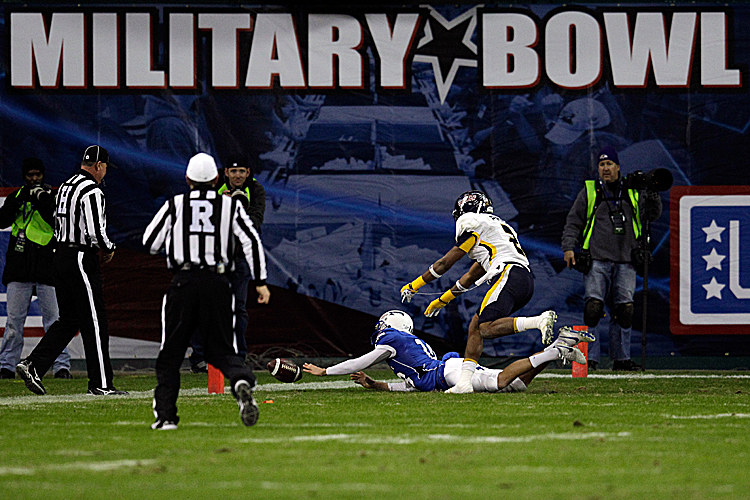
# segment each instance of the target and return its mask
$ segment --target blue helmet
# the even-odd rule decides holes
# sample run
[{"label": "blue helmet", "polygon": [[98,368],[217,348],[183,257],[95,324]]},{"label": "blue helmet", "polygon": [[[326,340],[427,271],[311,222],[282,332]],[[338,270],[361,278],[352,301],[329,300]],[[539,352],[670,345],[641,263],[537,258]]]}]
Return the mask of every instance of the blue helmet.
[{"label": "blue helmet", "polygon": [[459,217],[468,212],[479,213],[493,213],[492,201],[487,194],[481,191],[475,190],[464,192],[456,201],[452,213],[455,222]]}]

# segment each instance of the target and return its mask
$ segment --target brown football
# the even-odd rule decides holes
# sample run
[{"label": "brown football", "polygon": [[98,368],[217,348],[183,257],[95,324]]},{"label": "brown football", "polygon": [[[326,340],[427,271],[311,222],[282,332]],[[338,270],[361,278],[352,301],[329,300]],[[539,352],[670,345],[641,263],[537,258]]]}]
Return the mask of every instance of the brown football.
[{"label": "brown football", "polygon": [[289,383],[296,382],[302,378],[303,372],[301,368],[293,362],[284,358],[277,358],[268,362],[267,367],[268,371],[277,379],[282,382]]}]

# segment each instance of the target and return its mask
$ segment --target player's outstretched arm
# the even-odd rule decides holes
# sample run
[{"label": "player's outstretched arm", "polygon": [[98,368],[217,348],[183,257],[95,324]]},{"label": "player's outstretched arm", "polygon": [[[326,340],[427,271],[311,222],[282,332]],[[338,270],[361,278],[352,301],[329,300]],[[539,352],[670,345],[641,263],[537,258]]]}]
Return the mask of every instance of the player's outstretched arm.
[{"label": "player's outstretched arm", "polygon": [[440,311],[444,307],[452,300],[458,296],[468,291],[471,287],[476,279],[484,274],[484,271],[480,264],[474,263],[470,269],[448,290],[441,296],[430,303],[425,311],[425,316],[429,317],[436,316]]},{"label": "player's outstretched arm", "polygon": [[390,391],[389,387],[387,383],[383,382],[376,381],[364,373],[360,371],[350,375],[351,380],[367,389],[372,389],[382,391]]},{"label": "player's outstretched arm", "polygon": [[322,376],[326,375],[326,369],[322,368],[310,363],[304,363],[303,366],[303,371],[310,374],[317,376]]},{"label": "player's outstretched arm", "polygon": [[459,247],[453,247],[449,252],[439,259],[423,274],[410,283],[404,285],[401,289],[401,293],[402,303],[409,302],[421,287],[430,282],[438,279],[467,253]]}]

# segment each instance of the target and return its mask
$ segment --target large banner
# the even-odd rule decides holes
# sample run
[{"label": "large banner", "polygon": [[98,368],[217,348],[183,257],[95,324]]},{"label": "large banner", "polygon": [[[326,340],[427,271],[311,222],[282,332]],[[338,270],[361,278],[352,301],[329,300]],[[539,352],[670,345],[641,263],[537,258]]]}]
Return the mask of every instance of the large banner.
[{"label": "large banner", "polygon": [[[414,315],[416,328],[461,351],[469,321],[478,308],[487,289],[474,290],[453,301],[435,319],[423,316],[425,306],[469,269],[463,261],[404,306],[398,291],[454,245],[453,203],[464,190],[482,189],[494,200],[495,213],[514,226],[534,272],[537,291],[522,316],[554,308],[561,324],[582,324],[583,298],[582,275],[565,268],[559,243],[566,216],[585,179],[597,178],[596,155],[603,146],[616,147],[623,174],[662,168],[672,172],[675,186],[750,186],[748,126],[750,121],[747,69],[750,65],[750,5],[678,8],[648,4],[619,7],[536,5],[525,8],[467,5],[346,6],[341,8],[121,6],[105,3],[70,8],[32,2],[21,7],[3,6],[0,181],[4,187],[21,185],[21,159],[35,155],[47,164],[47,182],[58,186],[77,167],[84,147],[95,142],[107,147],[120,169],[111,171],[105,180],[110,233],[122,251],[123,273],[109,277],[118,292],[109,298],[113,328],[156,341],[159,331],[158,294],[135,306],[143,290],[164,290],[165,281],[132,269],[153,268],[139,241],[145,226],[166,198],[187,189],[183,175],[188,159],[198,152],[210,153],[223,165],[231,158],[247,159],[267,193],[263,238],[269,264],[269,282],[284,300],[250,327],[258,344],[273,344],[269,329],[306,309],[301,338],[315,330],[317,352],[346,355],[367,348],[369,323],[386,309],[401,308]],[[750,332],[750,264],[710,261],[725,267],[732,296],[733,329],[715,328],[710,343],[683,326],[696,319],[680,309],[685,294],[722,294],[717,288],[670,279],[670,262],[681,258],[670,222],[670,191],[663,191],[664,214],[651,225],[652,262],[648,285],[649,355],[750,354],[747,338],[722,334]],[[542,346],[534,330],[486,343],[485,354],[522,356]],[[725,235],[750,233],[748,217],[732,218],[720,209]],[[722,325],[724,308],[700,308],[700,326]],[[712,250],[749,254],[741,237],[733,248],[687,246],[700,259]],[[697,231],[712,216],[701,213],[680,231]],[[639,280],[635,329],[640,331],[643,296]],[[633,332],[633,356],[639,355],[640,332]],[[143,312],[143,320],[132,321],[134,310]],[[608,316],[598,329],[606,333]]]}]

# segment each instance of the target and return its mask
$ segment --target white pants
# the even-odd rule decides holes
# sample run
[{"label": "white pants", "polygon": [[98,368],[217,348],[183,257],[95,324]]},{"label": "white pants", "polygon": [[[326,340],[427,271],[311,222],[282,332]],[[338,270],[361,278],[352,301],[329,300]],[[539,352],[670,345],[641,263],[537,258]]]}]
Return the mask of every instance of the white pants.
[{"label": "white pants", "polygon": [[[478,365],[472,377],[471,381],[474,392],[498,392],[498,375],[504,370],[496,369],[491,369]],[[448,386],[453,387],[458,382],[462,369],[463,358],[451,358],[446,361],[444,372],[445,380]],[[526,386],[518,379],[516,379],[500,392],[517,392],[525,390]]]}]

